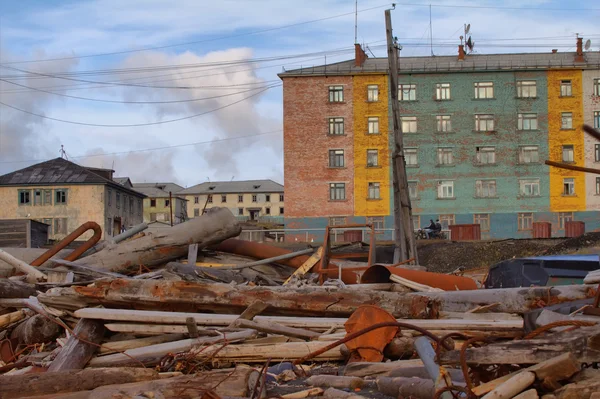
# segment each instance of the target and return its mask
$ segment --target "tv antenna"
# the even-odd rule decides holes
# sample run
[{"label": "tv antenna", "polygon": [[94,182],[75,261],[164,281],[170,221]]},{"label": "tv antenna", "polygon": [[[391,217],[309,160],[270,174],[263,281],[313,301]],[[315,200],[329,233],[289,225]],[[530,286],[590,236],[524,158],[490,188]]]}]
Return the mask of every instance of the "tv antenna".
[{"label": "tv antenna", "polygon": [[355,39],[354,43],[358,43],[357,38],[357,26],[358,8],[358,0],[356,0],[355,3]]},{"label": "tv antenna", "polygon": [[591,46],[591,41],[589,38],[585,43],[584,49],[587,50],[589,50]]},{"label": "tv antenna", "polygon": [[[464,43],[469,53],[472,53],[475,44],[470,35],[471,24],[465,24],[464,27],[464,38],[465,42]],[[461,36],[461,44],[463,43],[462,40],[463,40],[463,36]]]},{"label": "tv antenna", "polygon": [[61,148],[59,152],[61,158],[68,160],[68,157],[66,151],[64,149],[64,145],[61,145]]}]

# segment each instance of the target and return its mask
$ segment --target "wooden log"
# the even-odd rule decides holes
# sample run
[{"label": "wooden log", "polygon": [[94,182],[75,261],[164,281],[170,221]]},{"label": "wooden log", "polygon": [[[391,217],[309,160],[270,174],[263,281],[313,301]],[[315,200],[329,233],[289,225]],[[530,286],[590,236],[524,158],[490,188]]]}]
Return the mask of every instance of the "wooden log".
[{"label": "wooden log", "polygon": [[151,369],[129,368],[100,368],[98,369],[70,370],[55,372],[37,373],[14,376],[10,375],[0,376],[0,397],[7,399],[39,395],[54,394],[85,390],[91,390],[104,385],[121,384],[158,379],[159,373]]},{"label": "wooden log", "polygon": [[38,314],[36,314],[20,324],[15,328],[11,334],[11,338],[17,339],[21,344],[29,345],[43,343],[47,343],[57,338],[63,331],[61,327],[48,317]]},{"label": "wooden log", "polygon": [[391,359],[399,359],[413,353],[415,349],[414,348],[414,338],[401,336],[399,337],[395,337],[384,349],[384,357]]},{"label": "wooden log", "polygon": [[362,378],[356,377],[345,376],[325,375],[317,375],[309,377],[305,382],[309,385],[320,387],[325,387],[341,389],[353,389],[362,388],[365,382]]},{"label": "wooden log", "polygon": [[[259,379],[259,372],[247,367],[238,367],[234,370],[222,370],[204,371],[191,375],[186,375],[169,378],[123,384],[107,385],[90,390],[71,393],[30,397],[27,399],[95,399],[118,398],[149,398],[172,399],[195,399],[203,397],[210,391],[221,397],[234,397],[238,398],[249,397],[252,393],[258,381],[258,390],[262,383]],[[267,389],[263,388],[263,397]]]},{"label": "wooden log", "polygon": [[27,307],[26,300],[25,298],[0,298],[0,307],[7,308],[23,308]]},{"label": "wooden log", "polygon": [[317,262],[321,259],[323,250],[321,245],[314,254],[312,254],[309,258],[304,261],[301,266],[297,268],[283,284],[284,285],[288,284],[293,278],[301,276],[305,274],[312,269]]},{"label": "wooden log", "polygon": [[433,397],[435,393],[435,383],[430,379],[397,377],[393,378],[387,377],[379,377],[377,380],[377,387],[378,391],[388,396],[395,397],[408,397],[416,399],[428,399]]},{"label": "wooden log", "polygon": [[590,379],[566,385],[562,388],[557,391],[552,392],[556,399],[592,399],[592,395],[595,393],[600,392],[600,379]]},{"label": "wooden log", "polygon": [[36,295],[36,290],[34,285],[8,279],[0,278],[0,298],[28,298],[29,296]]},{"label": "wooden log", "polygon": [[198,248],[203,248],[240,234],[241,227],[229,209],[223,208],[212,208],[202,216],[177,225],[164,232],[150,234],[135,240],[125,241],[78,260],[74,262],[80,264],[100,270],[119,272],[142,264],[148,267],[156,266],[186,256],[189,244],[198,244]]},{"label": "wooden log", "polygon": [[186,338],[184,334],[166,334],[138,339],[110,342],[105,342],[99,350],[100,354],[104,355],[136,348],[157,344],[181,340]]},{"label": "wooden log", "polygon": [[66,345],[62,349],[58,355],[52,362],[48,370],[50,372],[54,372],[66,370],[82,369],[92,357],[97,350],[104,336],[105,330],[104,325],[101,321],[95,320],[81,319],[76,326],[71,337],[67,341]]},{"label": "wooden log", "polygon": [[419,359],[412,359],[410,360],[405,360],[382,363],[358,362],[350,363],[346,365],[343,375],[348,376],[366,377],[373,376],[383,375],[392,371],[400,368],[419,367],[423,367],[423,362]]},{"label": "wooden log", "polygon": [[511,398],[520,393],[532,384],[535,380],[535,374],[530,371],[522,371],[517,374],[485,395],[482,399],[502,399]]},{"label": "wooden log", "polygon": [[292,337],[310,340],[311,339],[319,337],[321,334],[309,330],[290,327],[288,327],[274,323],[266,322],[258,322],[249,320],[239,319],[233,323],[234,327],[244,328],[248,328],[267,333]]},{"label": "wooden log", "polygon": [[324,393],[324,390],[321,388],[311,388],[309,389],[300,391],[287,394],[281,395],[281,398],[286,399],[301,399],[309,397],[316,396],[320,395]]},{"label": "wooden log", "polygon": [[[174,334],[190,334],[187,325],[157,325],[133,323],[108,323],[104,325],[108,330],[113,332],[130,333],[138,335],[151,335]],[[199,329],[198,332],[199,336],[216,336],[220,335],[217,331],[213,330]]]},{"label": "wooden log", "polygon": [[536,389],[530,389],[528,390],[523,392],[513,397],[513,399],[539,399],[539,396]]},{"label": "wooden log", "polygon": [[1,260],[16,268],[19,271],[27,275],[32,278],[32,281],[38,280],[42,281],[47,280],[47,275],[43,273],[34,267],[21,260],[14,257],[4,250],[0,249],[0,260]]},{"label": "wooden log", "polygon": [[229,327],[233,327],[233,325],[236,321],[240,319],[247,320],[252,320],[258,315],[264,311],[268,306],[266,303],[261,300],[257,300],[247,307],[242,313],[234,322],[230,323]]},{"label": "wooden log", "polygon": [[425,318],[428,314],[428,299],[421,296],[413,296],[389,292],[350,290],[346,289],[331,291],[316,291],[311,288],[266,287],[234,286],[223,284],[176,281],[138,280],[132,279],[117,279],[110,281],[101,281],[90,287],[80,287],[58,288],[39,295],[38,299],[45,304],[59,308],[75,309],[90,305],[103,305],[107,307],[135,307],[155,310],[176,308],[186,311],[200,311],[207,310],[211,312],[240,313],[257,300],[261,300],[270,305],[264,313],[271,314],[303,316],[311,315],[324,316],[349,316],[360,306],[367,304],[377,305],[397,317],[412,318]]},{"label": "wooden log", "polygon": [[0,328],[2,328],[25,318],[25,314],[26,313],[21,310],[17,311],[2,315],[0,315]]},{"label": "wooden log", "polygon": [[127,350],[123,353],[103,356],[92,359],[89,363],[89,367],[113,367],[126,366],[139,367],[143,365],[147,366],[156,364],[168,353],[173,353],[190,351],[194,346],[212,344],[226,341],[231,343],[250,338],[256,337],[256,332],[252,330],[247,330],[243,331],[226,334],[222,337],[212,337],[193,339],[189,339],[159,344]]},{"label": "wooden log", "polygon": [[328,399],[366,399],[366,397],[350,392],[347,392],[339,389],[333,388],[329,388],[323,392],[323,398]]}]

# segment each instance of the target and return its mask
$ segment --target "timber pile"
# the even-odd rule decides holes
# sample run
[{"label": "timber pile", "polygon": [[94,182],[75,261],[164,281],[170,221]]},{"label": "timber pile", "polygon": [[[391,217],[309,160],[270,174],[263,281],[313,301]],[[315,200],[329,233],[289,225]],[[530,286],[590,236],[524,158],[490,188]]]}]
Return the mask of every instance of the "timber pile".
[{"label": "timber pile", "polygon": [[39,268],[2,256],[24,275],[0,280],[0,399],[9,398],[248,398],[279,397],[291,399],[313,397],[358,399],[362,397],[421,398],[452,397],[448,389],[486,398],[587,398],[600,389],[600,372],[590,367],[600,362],[600,317],[580,314],[568,316],[557,311],[558,306],[588,306],[596,292],[592,285],[485,290],[441,291],[452,278],[436,284],[429,274],[390,272],[386,283],[314,285],[306,277],[319,260],[322,250],[300,251],[303,260],[285,268],[298,254],[282,253],[257,261],[227,256],[226,266],[215,268],[208,259],[211,251],[195,252],[239,234],[237,223],[228,210],[217,210],[197,219],[201,221],[161,237],[146,236],[116,244],[104,243],[102,250],[73,262],[53,261]]}]

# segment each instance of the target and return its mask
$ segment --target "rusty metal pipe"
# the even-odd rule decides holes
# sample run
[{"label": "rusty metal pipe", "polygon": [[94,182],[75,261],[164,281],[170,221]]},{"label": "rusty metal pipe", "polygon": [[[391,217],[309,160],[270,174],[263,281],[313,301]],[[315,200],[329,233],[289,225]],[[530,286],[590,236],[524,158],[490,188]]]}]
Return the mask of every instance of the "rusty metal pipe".
[{"label": "rusty metal pipe", "polygon": [[88,221],[75,230],[39,257],[29,264],[33,266],[40,266],[76,239],[89,230],[93,230],[94,232],[93,236],[63,259],[70,261],[73,261],[77,259],[85,252],[96,244],[101,239],[102,233],[101,227],[96,223],[92,221]]},{"label": "rusty metal pipe", "polygon": [[448,291],[463,290],[474,290],[478,289],[477,285],[474,280],[468,277],[457,276],[402,268],[378,265],[374,265],[367,269],[363,274],[361,278],[361,283],[386,283],[390,281],[391,274],[399,276],[415,282],[421,284],[427,285],[431,287],[438,288]]}]

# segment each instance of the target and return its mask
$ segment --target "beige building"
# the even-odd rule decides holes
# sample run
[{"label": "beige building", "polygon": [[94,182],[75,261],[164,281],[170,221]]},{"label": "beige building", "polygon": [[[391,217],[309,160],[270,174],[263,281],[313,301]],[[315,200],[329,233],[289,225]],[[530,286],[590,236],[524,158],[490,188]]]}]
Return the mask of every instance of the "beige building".
[{"label": "beige building", "polygon": [[180,191],[178,195],[187,198],[188,216],[193,217],[200,216],[204,208],[219,207],[225,207],[230,209],[234,215],[247,220],[275,220],[282,219],[284,215],[284,186],[271,180],[251,180],[249,181],[209,182],[202,183]]},{"label": "beige building", "polygon": [[143,202],[143,218],[145,223],[156,222],[164,222],[170,226],[171,218],[173,219],[173,225],[181,223],[188,219],[187,206],[185,197],[176,194],[184,188],[174,183],[134,183],[132,188],[137,191],[143,193],[146,197]]},{"label": "beige building", "polygon": [[[60,240],[87,221],[94,221],[103,228],[103,238],[116,235],[130,227],[141,223],[143,219],[143,200],[145,196],[124,184],[119,184],[113,177],[114,170],[83,167],[60,157],[52,160],[34,165],[0,176],[0,219],[33,219],[49,225],[49,239]],[[87,239],[93,233],[89,232],[78,239]]]}]

